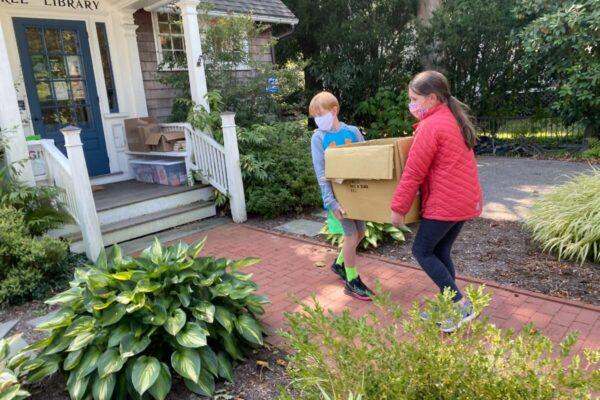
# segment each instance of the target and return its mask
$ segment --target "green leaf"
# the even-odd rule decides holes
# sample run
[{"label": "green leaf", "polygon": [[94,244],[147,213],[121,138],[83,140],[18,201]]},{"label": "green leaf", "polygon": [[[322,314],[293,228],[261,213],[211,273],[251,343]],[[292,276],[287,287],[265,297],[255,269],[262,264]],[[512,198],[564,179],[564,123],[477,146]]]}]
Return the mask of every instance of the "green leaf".
[{"label": "green leaf", "polygon": [[252,343],[261,345],[263,344],[262,329],[258,322],[250,316],[246,315],[241,315],[237,320],[235,325],[238,332],[248,341]]},{"label": "green leaf", "polygon": [[199,378],[201,367],[201,358],[197,350],[185,349],[181,349],[174,352],[171,357],[171,364],[175,371],[181,376],[195,382]]},{"label": "green leaf", "polygon": [[67,350],[69,352],[79,350],[85,347],[89,344],[94,340],[96,336],[94,332],[83,332],[75,337]]},{"label": "green leaf", "polygon": [[119,303],[114,303],[110,307],[103,311],[100,320],[103,327],[109,326],[114,324],[120,321],[122,317],[126,314],[126,309],[124,305]]},{"label": "green leaf", "polygon": [[210,373],[203,369],[198,380],[199,381],[194,382],[188,379],[184,379],[187,388],[193,392],[200,395],[210,397],[214,394],[215,386],[214,377]]},{"label": "green leaf", "polygon": [[38,330],[52,330],[58,328],[69,326],[71,323],[75,314],[70,308],[62,308],[54,315],[49,319],[38,325],[35,329]]},{"label": "green leaf", "polygon": [[191,300],[190,296],[191,292],[190,287],[186,285],[180,287],[178,292],[177,295],[181,303],[184,307],[189,307]]},{"label": "green leaf", "polygon": [[213,323],[214,319],[215,311],[215,307],[212,303],[205,301],[201,301],[193,308],[193,314],[197,319],[202,320],[208,323]]},{"label": "green leaf", "polygon": [[149,393],[153,396],[155,400],[164,400],[170,391],[172,382],[171,374],[167,365],[161,362],[161,367],[158,378],[153,386],[149,389]]},{"label": "green leaf", "polygon": [[206,241],[207,241],[207,237],[204,237],[203,239],[195,243],[189,247],[188,251],[188,255],[193,258],[197,258],[200,254],[205,245]]},{"label": "green leaf", "polygon": [[165,330],[170,334],[176,336],[186,323],[186,313],[182,309],[178,308],[173,312],[164,325]]},{"label": "green leaf", "polygon": [[103,353],[98,361],[97,367],[100,378],[104,378],[113,373],[120,371],[125,363],[127,359],[124,357],[122,357],[118,349],[114,348],[109,348]]},{"label": "green leaf", "polygon": [[84,332],[91,332],[94,328],[94,318],[90,316],[82,316],[75,319],[71,325],[66,329],[65,334],[66,337],[74,337]]},{"label": "green leaf", "polygon": [[261,261],[260,258],[254,257],[247,257],[247,258],[233,262],[231,265],[231,270],[235,270],[247,267],[258,263]]},{"label": "green leaf", "polygon": [[233,335],[228,333],[224,331],[220,331],[220,335],[223,341],[223,345],[228,354],[233,358],[237,360],[245,360],[241,351],[238,347],[235,339]]},{"label": "green leaf", "polygon": [[84,352],[83,350],[79,350],[71,352],[70,352],[65,359],[65,360],[63,364],[63,369],[67,371],[73,370],[73,369],[77,367],[79,363],[83,356]]},{"label": "green leaf", "polygon": [[70,289],[60,293],[56,295],[45,301],[46,304],[53,305],[58,304],[65,305],[69,305],[79,300],[81,300],[83,291],[82,287],[74,287]]},{"label": "green leaf", "polygon": [[65,334],[62,334],[56,337],[55,337],[51,344],[48,345],[44,350],[43,354],[48,355],[55,354],[63,351],[68,348],[71,342],[71,338],[65,336]]},{"label": "green leaf", "polygon": [[208,346],[204,346],[198,350],[200,354],[202,366],[215,376],[218,376],[219,372],[219,368],[218,363],[217,356],[213,350]]},{"label": "green leaf", "polygon": [[215,317],[218,322],[226,329],[228,333],[231,333],[234,327],[234,320],[235,316],[228,310],[222,306],[215,306]]},{"label": "green leaf", "polygon": [[126,305],[132,302],[134,298],[135,293],[132,291],[122,291],[115,299],[116,301],[122,304]]},{"label": "green leaf", "polygon": [[97,364],[99,357],[100,359],[101,351],[95,346],[88,349],[79,363],[77,370],[73,372],[81,378],[88,375],[97,368]]},{"label": "green leaf", "polygon": [[185,347],[192,348],[196,348],[204,346],[208,343],[206,337],[207,333],[206,330],[196,323],[189,323],[176,335],[176,339],[179,344]]},{"label": "green leaf", "polygon": [[116,329],[112,330],[110,334],[108,343],[108,347],[112,347],[117,346],[120,344],[124,337],[128,335],[130,332],[130,328],[129,324],[125,323],[121,323]]},{"label": "green leaf", "polygon": [[44,359],[43,363],[37,368],[31,371],[26,380],[30,383],[34,383],[38,382],[44,378],[53,374],[57,372],[59,368],[60,358],[53,356],[52,358],[48,358]]},{"label": "green leaf", "polygon": [[139,293],[151,293],[156,291],[162,288],[162,285],[159,283],[153,283],[148,279],[142,279],[144,280],[139,281],[136,286],[134,290],[134,292]]},{"label": "green leaf", "polygon": [[126,358],[131,357],[145,350],[151,343],[151,338],[145,337],[139,339],[135,338],[134,333],[130,333],[125,336],[120,344],[119,349],[122,357]]},{"label": "green leaf", "polygon": [[70,395],[71,400],[79,400],[83,399],[87,389],[90,377],[89,375],[83,378],[79,378],[76,374],[70,373],[67,383],[67,389]]},{"label": "green leaf", "polygon": [[120,281],[126,281],[130,280],[133,274],[133,272],[131,271],[124,271],[116,273],[110,275],[110,277]]},{"label": "green leaf", "polygon": [[161,367],[160,362],[154,357],[141,356],[134,362],[132,373],[132,383],[137,392],[142,395],[157,381]]},{"label": "green leaf", "polygon": [[94,383],[92,392],[94,400],[110,400],[114,391],[117,379],[115,375],[113,374],[100,379],[96,379]]}]

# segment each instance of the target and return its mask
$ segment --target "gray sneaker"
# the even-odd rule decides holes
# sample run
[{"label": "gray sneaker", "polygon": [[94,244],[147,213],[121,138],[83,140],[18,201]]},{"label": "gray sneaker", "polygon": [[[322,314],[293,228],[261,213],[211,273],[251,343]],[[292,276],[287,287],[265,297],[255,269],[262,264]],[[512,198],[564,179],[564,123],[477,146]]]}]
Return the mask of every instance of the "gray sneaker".
[{"label": "gray sneaker", "polygon": [[[469,322],[478,316],[477,315],[474,309],[472,304],[467,300],[462,306],[460,310],[460,318],[457,323],[455,320],[456,316],[450,317],[440,324],[440,328],[442,332],[449,333],[454,332],[464,324]],[[459,307],[458,303],[456,306]]]}]

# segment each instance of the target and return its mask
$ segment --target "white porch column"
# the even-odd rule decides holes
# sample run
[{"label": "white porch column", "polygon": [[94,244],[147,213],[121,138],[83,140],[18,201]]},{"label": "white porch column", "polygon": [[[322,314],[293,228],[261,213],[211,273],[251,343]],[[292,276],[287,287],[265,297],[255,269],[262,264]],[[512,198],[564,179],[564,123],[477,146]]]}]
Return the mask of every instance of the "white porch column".
[{"label": "white porch column", "polygon": [[77,205],[77,217],[82,234],[87,256],[89,259],[95,262],[103,248],[103,240],[92,191],[80,136],[81,129],[73,126],[67,126],[61,130],[65,139],[65,146],[71,169],[71,173],[75,198]]},{"label": "white porch column", "polygon": [[141,65],[137,41],[136,31],[138,27],[134,22],[133,13],[136,11],[132,9],[123,9],[120,15],[120,23],[122,31],[124,35],[122,46],[122,54],[124,57],[125,71],[126,77],[125,81],[129,87],[130,97],[130,102],[134,109],[131,111],[140,117],[147,117],[148,113],[143,78]]},{"label": "white porch column", "polygon": [[3,134],[7,139],[6,159],[8,163],[25,160],[27,161],[19,168],[19,179],[23,182],[31,186],[35,186],[35,181],[29,157],[28,149],[22,125],[21,117],[18,105],[16,92],[9,61],[3,30],[0,23],[0,128]]},{"label": "white porch column", "polygon": [[192,100],[197,104],[202,106],[209,111],[209,106],[206,98],[207,86],[204,65],[202,58],[201,36],[199,28],[197,7],[201,1],[197,0],[181,0],[176,3],[181,10],[188,70]]},{"label": "white porch column", "polygon": [[235,122],[235,114],[232,112],[221,113],[223,135],[225,154],[225,159],[232,218],[236,223],[241,223],[247,220],[246,204],[243,181],[241,171],[238,143]]}]

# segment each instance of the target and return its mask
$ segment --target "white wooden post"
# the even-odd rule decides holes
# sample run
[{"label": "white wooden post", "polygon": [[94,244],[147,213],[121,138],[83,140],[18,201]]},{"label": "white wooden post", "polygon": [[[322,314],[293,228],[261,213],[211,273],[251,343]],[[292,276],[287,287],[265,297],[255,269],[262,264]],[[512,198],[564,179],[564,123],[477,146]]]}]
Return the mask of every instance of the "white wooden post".
[{"label": "white wooden post", "polygon": [[77,206],[77,216],[83,239],[86,250],[86,254],[90,260],[95,261],[103,248],[103,241],[90,182],[82,144],[80,136],[81,129],[74,126],[68,126],[60,130],[65,138],[65,146],[70,164],[73,183],[73,188],[75,199]]},{"label": "white wooden post", "polygon": [[199,29],[197,8],[200,2],[199,0],[181,0],[176,3],[180,9],[183,27],[187,63],[191,94],[192,100],[197,104],[209,111],[208,101],[206,97],[207,91],[207,87],[204,64],[202,56],[201,38]]},{"label": "white wooden post", "polygon": [[18,104],[16,91],[11,70],[2,26],[0,24],[0,127],[7,140],[6,160],[9,164],[19,161],[27,161],[17,168],[19,179],[24,183],[31,186],[35,186],[35,181],[29,157],[28,147],[25,138]]},{"label": "white wooden post", "polygon": [[138,27],[134,22],[133,13],[137,10],[133,9],[123,9],[120,14],[115,14],[114,18],[118,18],[117,22],[120,24],[121,31],[123,35],[123,40],[115,44],[122,52],[122,58],[123,68],[126,73],[126,79],[124,79],[127,88],[126,93],[128,100],[123,106],[130,104],[129,111],[140,117],[144,117],[148,116],[147,104],[142,71],[141,66],[136,31]]},{"label": "white wooden post", "polygon": [[226,112],[221,114],[225,154],[225,159],[231,210],[233,220],[237,223],[241,223],[247,220],[246,204],[240,164],[240,160],[235,121],[235,113],[230,112]]}]

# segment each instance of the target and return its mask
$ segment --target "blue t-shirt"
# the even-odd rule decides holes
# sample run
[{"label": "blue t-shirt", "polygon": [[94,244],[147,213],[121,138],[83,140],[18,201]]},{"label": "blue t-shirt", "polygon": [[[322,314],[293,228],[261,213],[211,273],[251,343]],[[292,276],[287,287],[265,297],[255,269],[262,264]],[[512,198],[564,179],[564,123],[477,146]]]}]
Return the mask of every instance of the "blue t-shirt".
[{"label": "blue t-shirt", "polygon": [[331,183],[325,179],[325,160],[324,153],[327,148],[347,144],[364,141],[363,136],[358,128],[340,122],[340,129],[336,131],[327,131],[315,130],[311,140],[311,151],[314,169],[321,191],[323,202],[326,209],[332,210],[336,209],[340,206],[335,199]]}]

